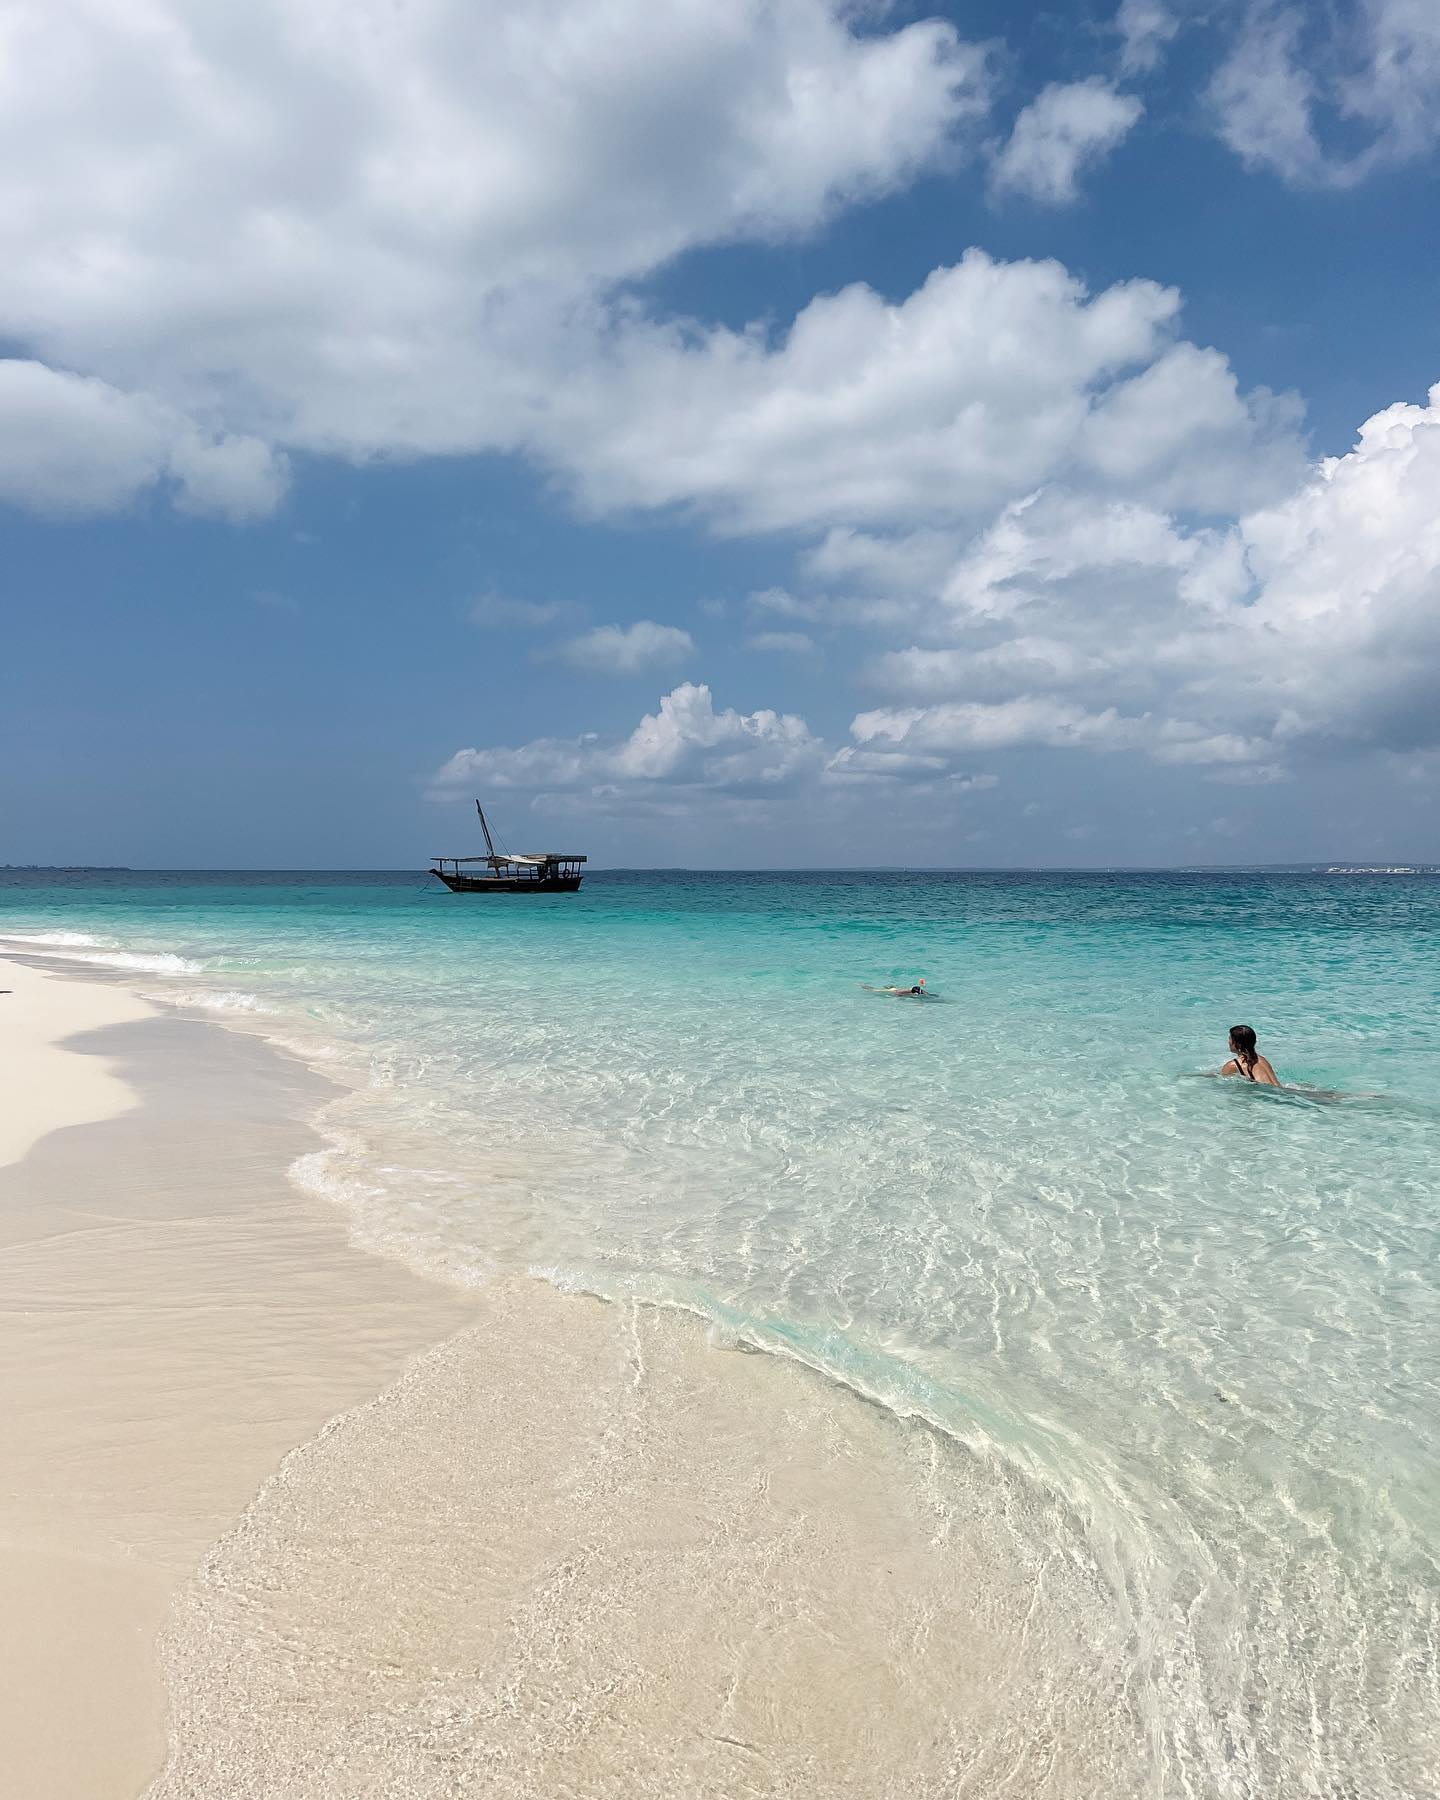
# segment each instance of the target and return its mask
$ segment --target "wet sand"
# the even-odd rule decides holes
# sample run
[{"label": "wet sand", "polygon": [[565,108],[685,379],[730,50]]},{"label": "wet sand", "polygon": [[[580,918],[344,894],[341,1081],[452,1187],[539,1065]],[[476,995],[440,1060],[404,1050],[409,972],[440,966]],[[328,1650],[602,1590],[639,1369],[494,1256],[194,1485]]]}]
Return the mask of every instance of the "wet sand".
[{"label": "wet sand", "polygon": [[37,967],[0,958],[0,1090],[5,1096],[0,1112],[0,1168],[20,1160],[49,1130],[114,1117],[138,1105],[138,1096],[99,1052],[82,1057],[63,1047],[66,1039],[77,1033],[152,1017],[154,1009],[120,985],[48,978]]},{"label": "wet sand", "polygon": [[[1126,1682],[1134,1654],[1081,1521],[1041,1487],[784,1359],[713,1348],[692,1316],[565,1295],[517,1271],[467,1295],[350,1246],[342,1212],[295,1190],[283,1171],[319,1143],[307,1120],[333,1089],[252,1035],[182,1018],[131,1017],[65,1040],[73,1065],[107,1061],[109,1118],[52,1131],[0,1175],[0,1370],[12,1418],[0,1494],[0,1724],[13,1792],[40,1800],[421,1800],[682,1800],[874,1800],[1024,1793],[1042,1800],[1147,1792],[1148,1734]],[[116,998],[113,988],[64,975],[45,984]]]},{"label": "wet sand", "polygon": [[351,1247],[340,1215],[288,1184],[287,1164],[321,1143],[305,1121],[327,1097],[329,1085],[258,1040],[197,1021],[158,1015],[122,985],[25,960],[0,964],[0,1071],[9,1084],[0,1181],[0,1379],[7,1404],[0,1498],[0,1720],[7,1792],[32,1800],[134,1800],[164,1760],[166,1706],[155,1641],[175,1592],[289,1449],[310,1437],[334,1414],[392,1382],[411,1355],[473,1316],[473,1303]]},{"label": "wet sand", "polygon": [[1154,1792],[1143,1776],[1147,1736],[1126,1689],[1129,1646],[1076,1520],[1041,1491],[805,1369],[770,1356],[712,1349],[693,1318],[652,1308],[610,1305],[515,1276],[490,1287],[480,1319],[416,1362],[399,1383],[292,1454],[183,1596],[165,1648],[176,1712],[176,1754],[152,1800],[654,1800],[954,1800],[955,1795],[1064,1800]]}]

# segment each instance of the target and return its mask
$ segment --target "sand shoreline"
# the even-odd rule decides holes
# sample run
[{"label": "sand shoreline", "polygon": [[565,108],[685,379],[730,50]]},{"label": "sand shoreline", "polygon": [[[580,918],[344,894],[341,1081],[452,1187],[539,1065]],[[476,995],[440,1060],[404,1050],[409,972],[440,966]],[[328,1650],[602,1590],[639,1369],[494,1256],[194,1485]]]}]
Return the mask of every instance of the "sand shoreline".
[{"label": "sand shoreline", "polygon": [[[295,1189],[284,1171],[321,1142],[311,1122],[335,1086],[247,1030],[173,1015],[114,1018],[55,1049],[70,1067],[103,1058],[112,1089],[87,1089],[99,1119],[46,1134],[0,1175],[0,1369],[14,1419],[10,1464],[0,1488],[0,1609],[12,1627],[0,1655],[0,1727],[17,1793],[67,1800],[350,1800],[381,1793],[446,1800],[461,1792],[530,1800],[562,1790],[585,1800],[929,1798],[1015,1789],[1045,1800],[1143,1791],[1144,1735],[1125,1688],[1127,1645],[1107,1609],[1081,1522],[1034,1484],[782,1357],[717,1353],[689,1314],[566,1294],[515,1271],[474,1294],[442,1287],[352,1243],[344,1211]],[[117,985],[61,967],[44,986],[113,997]]]},{"label": "sand shoreline", "polygon": [[157,1772],[165,1754],[165,1703],[156,1640],[176,1591],[285,1455],[334,1416],[393,1382],[413,1354],[438,1342],[473,1312],[473,1302],[353,1247],[342,1215],[294,1189],[284,1173],[294,1158],[323,1145],[308,1123],[330,1085],[252,1035],[158,1012],[124,984],[36,956],[0,960],[0,1066],[10,1096],[0,1146],[0,1375],[7,1401],[7,1443],[0,1493],[0,1728],[11,1791],[52,1800],[133,1800]]}]

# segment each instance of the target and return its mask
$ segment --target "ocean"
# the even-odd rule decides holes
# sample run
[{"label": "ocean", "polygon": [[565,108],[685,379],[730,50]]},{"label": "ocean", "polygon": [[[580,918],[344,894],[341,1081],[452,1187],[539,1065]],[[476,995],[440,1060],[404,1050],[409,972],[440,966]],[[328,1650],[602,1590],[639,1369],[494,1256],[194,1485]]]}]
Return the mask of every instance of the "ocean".
[{"label": "ocean", "polygon": [[[1429,1792],[1440,1766],[1440,1179],[1440,879],[1375,875],[594,871],[579,895],[513,899],[453,897],[420,873],[0,874],[0,946],[116,970],[155,998],[263,1032],[342,1082],[294,1179],[344,1209],[357,1242],[443,1280],[480,1286],[525,1271],[561,1290],[695,1315],[711,1340],[798,1362],[944,1441],[967,1460],[963,1528],[999,1565],[1078,1570],[1076,1630],[1114,1641],[1137,1749],[1110,1794],[1395,1797]],[[1252,1023],[1287,1090],[1212,1080],[1235,1022]],[[923,976],[934,998],[920,1004],[863,991]]]}]

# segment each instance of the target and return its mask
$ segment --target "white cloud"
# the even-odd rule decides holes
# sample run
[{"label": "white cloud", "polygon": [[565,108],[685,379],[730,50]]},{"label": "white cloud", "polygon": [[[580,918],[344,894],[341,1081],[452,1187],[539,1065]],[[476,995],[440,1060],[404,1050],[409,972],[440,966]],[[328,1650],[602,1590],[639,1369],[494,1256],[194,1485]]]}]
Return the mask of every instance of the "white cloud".
[{"label": "white cloud", "polygon": [[1113,707],[1093,714],[1076,705],[1047,696],[1022,696],[999,703],[948,703],[930,707],[879,709],[858,714],[852,723],[852,735],[862,744],[882,743],[921,751],[999,750],[1032,746],[1113,750],[1139,747],[1150,734],[1149,720],[1122,717]]},{"label": "white cloud", "polygon": [[790,632],[779,631],[753,634],[746,639],[746,647],[756,651],[807,656],[813,654],[816,647],[814,641],[808,634],[796,631]]},{"label": "white cloud", "polygon": [[1234,733],[1219,733],[1198,737],[1187,737],[1182,729],[1171,726],[1164,730],[1152,752],[1157,761],[1174,764],[1231,765],[1252,765],[1272,747],[1264,740],[1244,737]]},{"label": "white cloud", "polygon": [[930,792],[937,791],[936,784],[942,782],[950,793],[985,792],[999,785],[1000,778],[992,773],[975,774],[951,769],[948,755],[924,754],[884,748],[862,748],[848,744],[838,750],[825,766],[823,778],[827,784],[906,784]]},{"label": "white cloud", "polygon": [[1243,632],[1221,637],[1210,649],[1218,680],[1230,683],[1238,704],[1274,721],[1276,738],[1291,743],[1314,737],[1348,738],[1403,752],[1440,745],[1440,710],[1435,701],[1440,639],[1440,388],[1437,384],[1425,405],[1395,404],[1366,421],[1350,454],[1324,460],[1294,495],[1242,521],[1247,561],[1259,585],[1253,603],[1239,614]]},{"label": "white cloud", "polygon": [[1217,72],[1209,90],[1222,138],[1248,165],[1270,167],[1293,179],[1315,174],[1324,162],[1310,122],[1317,93],[1313,76],[1298,63],[1297,52],[1303,20],[1297,11],[1273,9],[1253,12],[1241,42]]},{"label": "white cloud", "polygon": [[1147,73],[1158,66],[1171,42],[1179,31],[1179,20],[1173,9],[1161,0],[1122,0],[1115,17],[1115,29],[1122,37],[1121,68],[1125,74]]},{"label": "white cloud", "polygon": [[1140,119],[1145,108],[1137,97],[1121,94],[1099,77],[1074,82],[1049,84],[1017,117],[1010,138],[994,155],[991,172],[993,188],[999,193],[1018,193],[1045,205],[1064,205],[1076,200],[1078,177],[1112,152]]},{"label": "white cloud", "polygon": [[980,649],[912,647],[883,654],[871,664],[869,674],[877,686],[904,699],[922,701],[962,694],[985,699],[1038,690],[1053,692],[1086,686],[1114,686],[1114,661],[1088,652],[1060,638],[1021,635]]},{"label": "white cloud", "polygon": [[[985,104],[983,56],[938,20],[859,33],[841,0],[696,0],[661,10],[633,0],[473,0],[315,0],[303,7],[256,0],[240,21],[200,0],[79,0],[61,9],[21,0],[0,17],[0,331],[47,364],[95,377],[195,424],[189,492],[234,513],[256,507],[274,478],[252,450],[213,446],[226,435],[358,458],[523,447],[555,381],[612,328],[607,292],[697,244],[804,234],[845,204],[886,192],[954,153]],[[133,487],[90,470],[87,505],[122,503]]]},{"label": "white cloud", "polygon": [[[1426,406],[1395,405],[1366,422],[1351,453],[1319,463],[1280,500],[1225,527],[1195,527],[1150,507],[1095,503],[1067,491],[1045,489],[1010,506],[960,554],[927,602],[932,641],[881,654],[868,671],[896,701],[857,713],[845,743],[828,745],[797,715],[715,709],[708,687],[681,684],[625,738],[540,739],[523,747],[458,751],[436,785],[598,794],[610,808],[665,806],[676,791],[742,796],[756,804],[886,784],[914,793],[978,793],[1000,777],[990,760],[1031,749],[1142,756],[1182,778],[1257,790],[1288,779],[1305,760],[1345,745],[1413,758],[1440,751],[1434,675],[1440,658],[1440,384]],[[869,553],[856,561],[857,578],[868,577]]]},{"label": "white cloud", "polygon": [[1102,504],[1065,490],[1049,489],[1032,493],[1006,507],[955,563],[940,589],[945,605],[959,615],[982,619],[1003,618],[1024,608],[1037,592],[1044,593],[1081,572],[1107,571],[1116,581],[1132,570],[1188,569],[1197,557],[1199,540],[1182,538],[1169,516],[1155,508],[1119,501]]},{"label": "white cloud", "polygon": [[625,675],[686,660],[695,653],[695,645],[688,631],[642,619],[628,626],[606,625],[595,628],[557,647],[554,654],[578,668],[611,675]]},{"label": "white cloud", "polygon": [[815,621],[825,617],[827,602],[821,597],[796,595],[787,589],[777,586],[751,592],[746,602],[752,611],[781,617]]},{"label": "white cloud", "polygon": [[961,540],[954,531],[920,529],[908,532],[901,537],[881,537],[846,527],[831,528],[821,543],[803,555],[801,565],[811,579],[852,582],[870,593],[889,591],[908,593],[925,589],[941,580],[952,565]]},{"label": "white cloud", "polygon": [[[1086,422],[1082,444],[1084,459],[1097,474],[1119,490],[1143,494],[1163,505],[1222,513],[1299,473],[1295,454],[1299,407],[1292,399],[1278,399],[1263,390],[1242,397],[1233,371],[1219,352],[1179,342],[1129,381],[1115,386],[1099,399]],[[1246,487],[1237,486],[1237,472],[1244,466]]]},{"label": "white cloud", "polygon": [[742,715],[731,708],[716,712],[708,685],[684,683],[662,698],[657,713],[645,716],[628,738],[612,743],[590,736],[570,740],[542,739],[518,748],[459,750],[433,778],[437,792],[468,787],[548,790],[620,784],[646,791],[655,784],[691,786],[732,792],[779,790],[805,774],[817,772],[824,761],[824,746],[799,716],[764,710]]},{"label": "white cloud", "polygon": [[869,678],[903,703],[859,714],[852,728],[855,740],[929,754],[1027,746],[1142,751],[1161,764],[1209,769],[1211,779],[1252,787],[1285,779],[1296,759],[1346,744],[1409,754],[1440,745],[1435,683],[1440,657],[1440,391],[1437,385],[1427,406],[1396,405],[1368,420],[1350,454],[1321,462],[1285,498],[1224,528],[1196,529],[1149,508],[1094,506],[1072,495],[1046,491],[1008,508],[959,560],[929,606],[931,642],[888,652],[870,664]]},{"label": "white cloud", "polygon": [[931,779],[944,774],[948,767],[948,759],[941,755],[908,754],[900,751],[861,749],[851,744],[842,747],[826,762],[825,773],[827,779],[864,782],[893,781],[916,777]]},{"label": "white cloud", "polygon": [[1252,764],[1217,768],[1210,771],[1205,778],[1212,783],[1244,787],[1259,787],[1272,785],[1293,779],[1293,772],[1280,764]]},{"label": "white cloud", "polygon": [[[908,597],[892,595],[800,592],[777,586],[750,593],[746,605],[752,613],[806,622],[863,627],[891,627],[904,623],[913,613],[913,603]],[[818,568],[820,558],[818,554],[800,559],[812,573]]]},{"label": "white cloud", "polygon": [[1431,0],[1357,0],[1333,9],[1277,5],[1271,0],[1250,0],[1238,43],[1211,81],[1210,98],[1221,138],[1250,166],[1265,168],[1296,184],[1353,187],[1379,169],[1415,160],[1440,144],[1440,8]]},{"label": "white cloud", "polygon": [[175,503],[184,511],[221,517],[237,523],[267,516],[277,508],[289,484],[289,466],[284,456],[254,437],[220,435],[209,439],[193,428],[182,429],[170,453],[168,467],[180,487]]},{"label": "white cloud", "polygon": [[762,709],[745,715],[732,709],[716,711],[709,686],[684,683],[662,698],[658,708],[624,738],[541,739],[517,748],[466,749],[456,752],[431,780],[432,795],[440,799],[455,791],[529,790],[535,807],[550,808],[582,795],[613,813],[640,815],[672,812],[678,801],[743,802],[754,819],[777,808],[802,806],[808,817],[825,798],[842,798],[847,790],[880,783],[922,794],[957,796],[982,793],[999,785],[994,772],[957,767],[948,747],[935,752],[860,741],[831,749],[799,716]]},{"label": "white cloud", "polygon": [[126,505],[163,473],[167,454],[166,434],[154,408],[103,383],[51,370],[32,360],[0,360],[0,494],[7,500],[53,514],[102,512]]},{"label": "white cloud", "polygon": [[[810,232],[846,203],[887,191],[963,152],[985,109],[984,56],[940,22],[860,29],[846,0],[694,0],[659,13],[635,0],[536,0],[534,5],[319,0],[303,9],[257,0],[238,29],[200,0],[79,0],[69,8],[11,7],[0,33],[0,332],[49,365],[106,383],[134,413],[127,442],[67,486],[93,510],[154,486],[236,518],[259,513],[279,495],[286,449],[362,460],[497,450],[530,455],[592,513],[683,507],[724,530],[852,533],[907,524],[947,534],[1044,482],[1117,489],[1170,506],[1219,506],[1236,495],[1284,491],[1275,469],[1295,452],[1292,425],[1263,394],[1241,397],[1222,358],[1176,341],[1177,293],[1140,280],[1092,294],[1056,263],[997,262],[975,251],[895,304],[861,284],[814,300],[783,330],[655,321],[626,286],[692,246]],[[1064,103],[1084,122],[1134,104],[1081,83]],[[1101,139],[1082,121],[1067,140],[1078,154]],[[42,480],[22,473],[11,485],[28,502]],[[839,558],[838,534],[815,554]]]},{"label": "white cloud", "polygon": [[31,359],[0,359],[0,499],[56,517],[75,517],[124,509],[162,482],[187,510],[239,520],[271,512],[285,489],[285,461],[255,439],[230,436],[204,437],[193,423],[145,395],[125,392],[101,380],[54,369]]},{"label": "white cloud", "polygon": [[1210,507],[1283,488],[1301,466],[1291,414],[1264,392],[1243,400],[1222,357],[1174,340],[1179,295],[1146,280],[1123,282],[1093,296],[1057,262],[999,262],[974,249],[895,305],[861,283],[811,302],[777,343],[757,331],[646,329],[621,337],[607,360],[564,383],[545,419],[550,456],[570,466],[581,503],[594,511],[689,505],[734,531],[812,530],[898,524],[952,527],[1048,480],[1066,479],[1145,494],[1151,473],[1167,504]]}]

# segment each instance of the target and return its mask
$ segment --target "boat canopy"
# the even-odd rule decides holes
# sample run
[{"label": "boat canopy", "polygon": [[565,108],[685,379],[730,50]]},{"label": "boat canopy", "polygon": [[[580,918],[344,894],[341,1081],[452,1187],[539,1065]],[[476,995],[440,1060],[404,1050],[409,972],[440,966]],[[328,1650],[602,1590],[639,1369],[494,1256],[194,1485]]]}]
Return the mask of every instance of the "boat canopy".
[{"label": "boat canopy", "polygon": [[587,856],[567,853],[534,853],[506,855],[498,854],[491,856],[481,855],[457,857],[435,854],[431,861],[458,864],[487,864],[493,866],[516,864],[531,866],[542,866],[552,863],[582,863],[588,860]]},{"label": "boat canopy", "polygon": [[435,855],[431,860],[438,864],[447,864],[457,868],[462,864],[485,864],[497,871],[505,867],[518,866],[537,869],[552,869],[556,865],[577,865],[587,861],[587,856],[568,853],[504,853],[497,850],[481,804],[477,797],[475,805],[487,847],[488,855],[463,857]]}]

